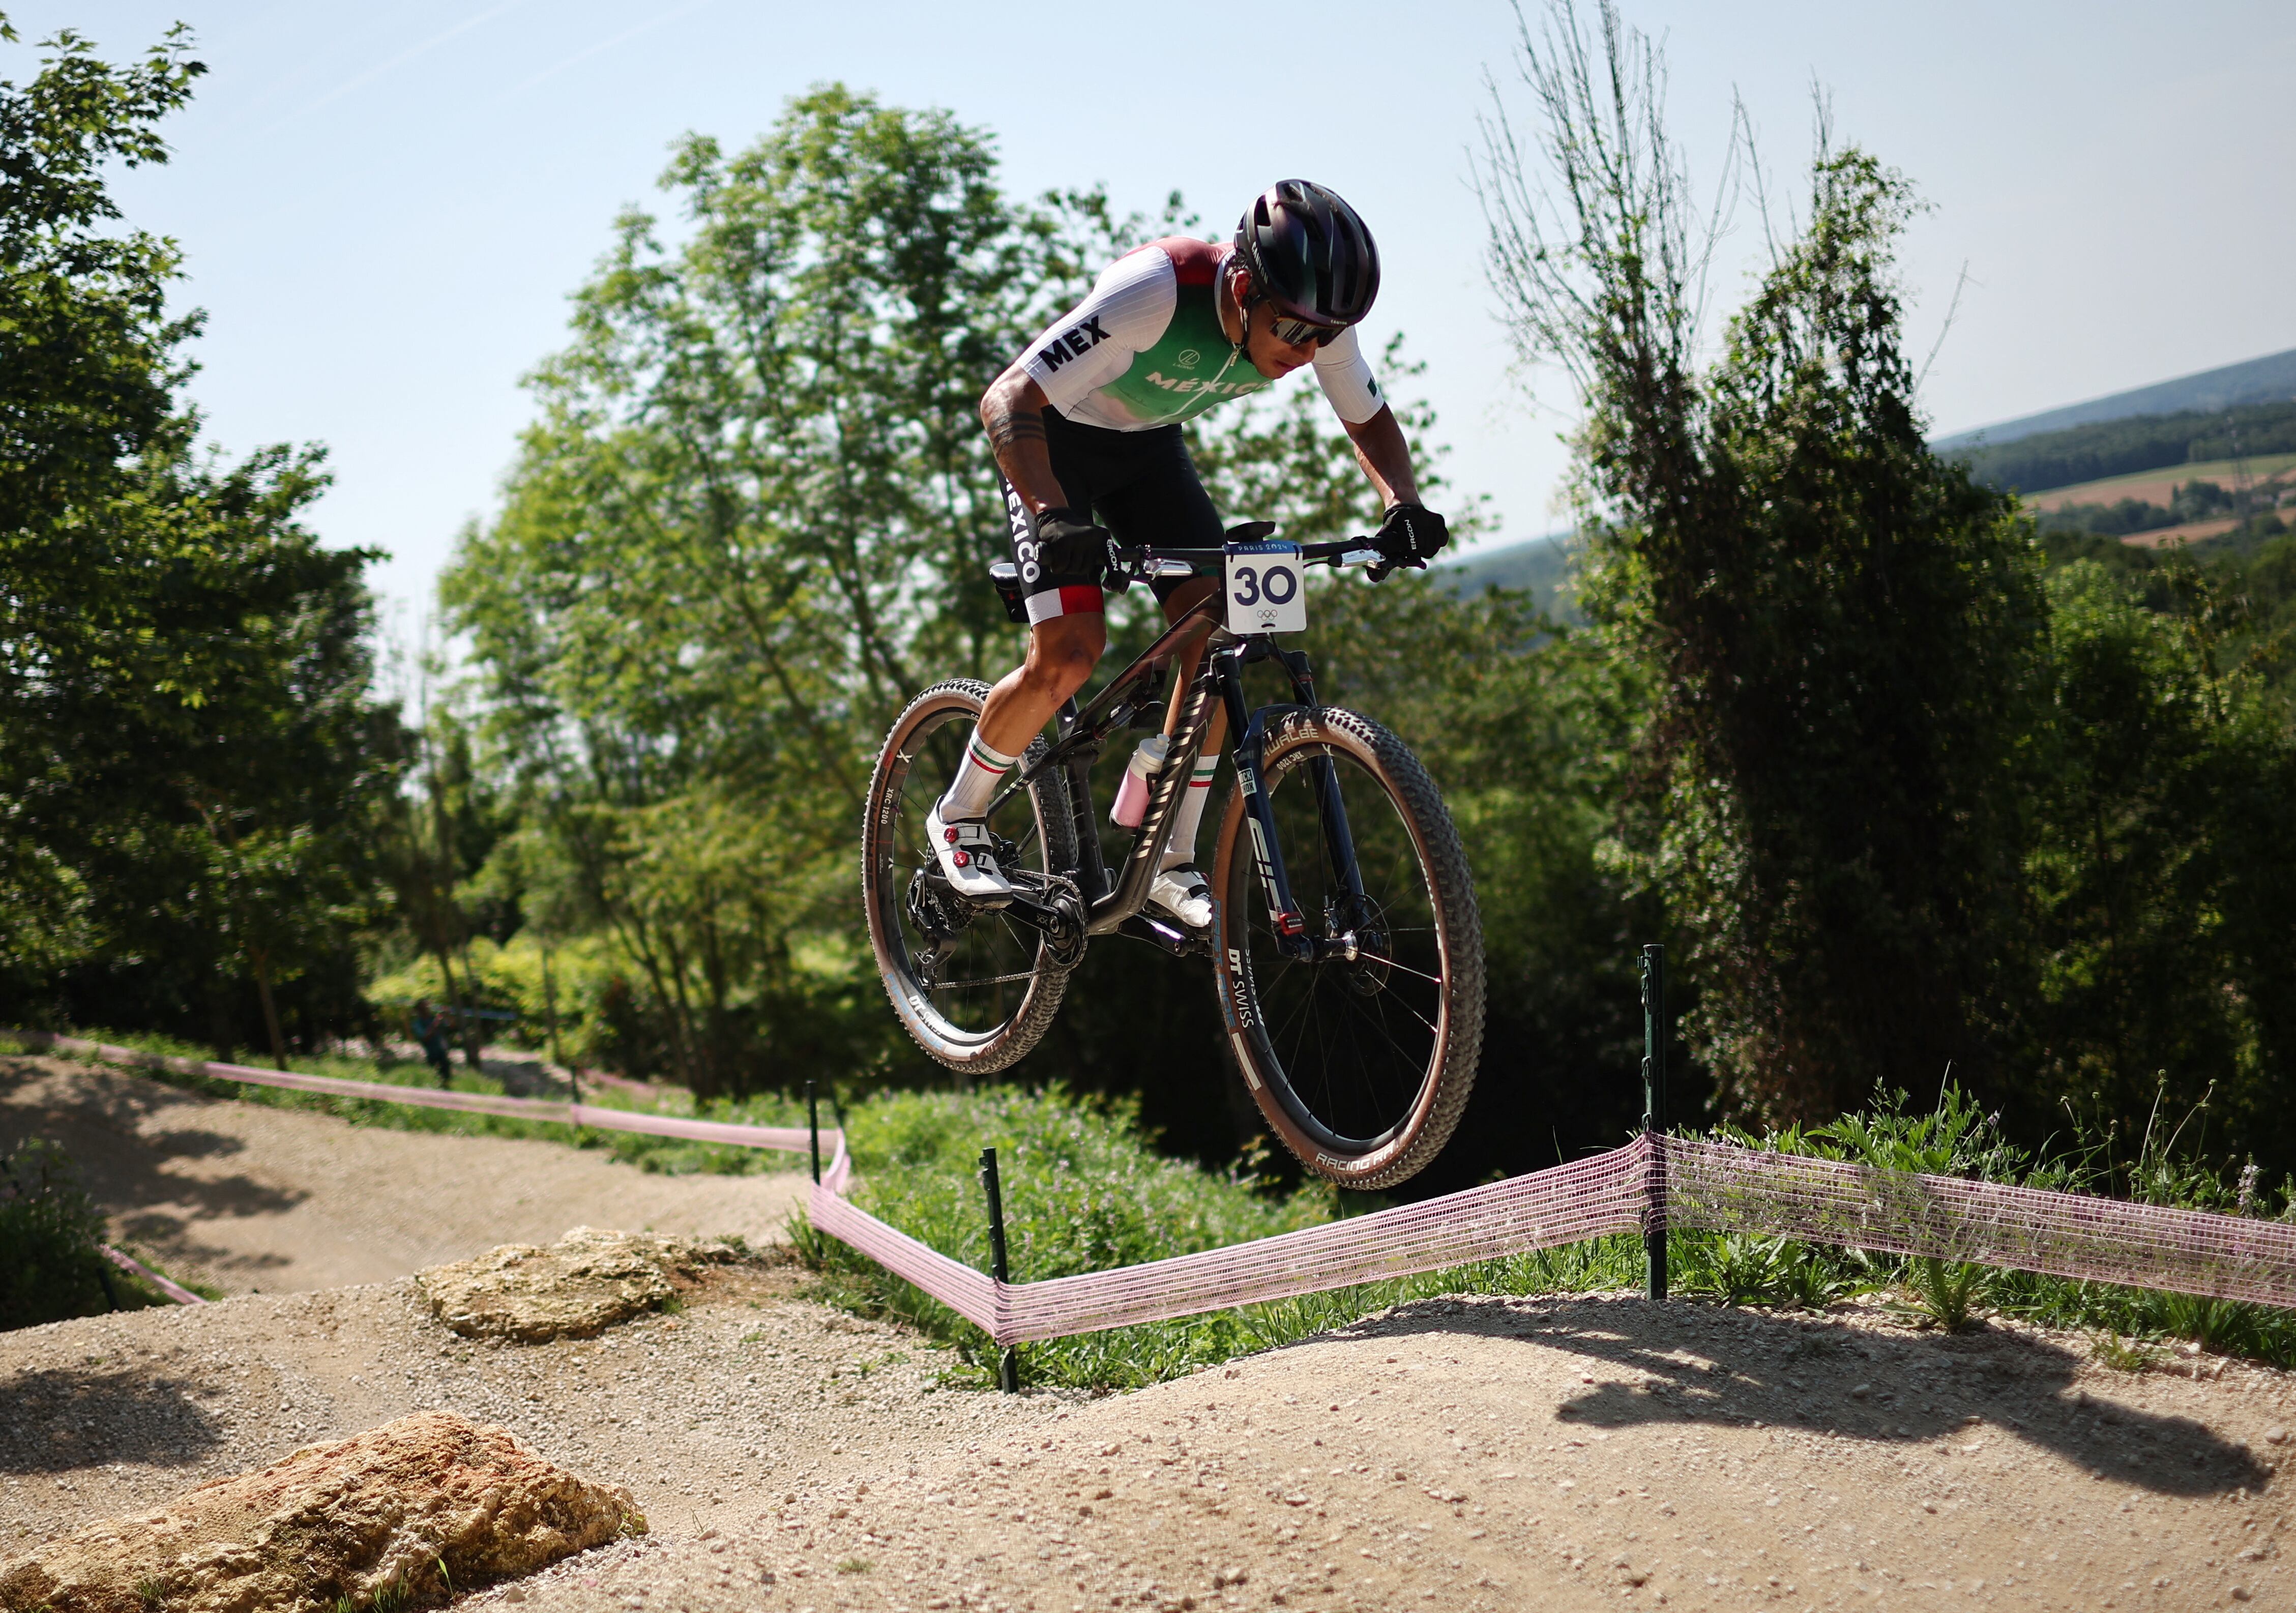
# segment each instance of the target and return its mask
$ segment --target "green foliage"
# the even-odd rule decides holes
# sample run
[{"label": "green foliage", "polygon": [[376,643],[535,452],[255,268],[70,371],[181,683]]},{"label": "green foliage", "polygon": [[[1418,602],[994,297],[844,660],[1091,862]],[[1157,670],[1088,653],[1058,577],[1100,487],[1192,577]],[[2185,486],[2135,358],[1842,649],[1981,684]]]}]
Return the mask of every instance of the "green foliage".
[{"label": "green foliage", "polygon": [[2220,411],[2190,411],[2091,423],[2023,438],[1997,446],[1981,445],[1955,453],[1976,480],[1996,488],[2032,493],[2124,475],[2233,457],[2296,452],[2296,401],[2242,405]]},{"label": "green foliage", "polygon": [[2288,853],[2282,806],[2296,785],[2296,735],[2257,675],[2243,665],[2222,670],[2226,603],[2187,561],[2163,571],[2172,610],[2148,610],[2138,591],[2092,561],[2073,561],[2050,577],[2051,633],[2045,716],[2030,738],[2033,782],[2025,857],[2032,967],[2013,1021],[2026,1076],[2015,1094],[2033,1126],[2046,1107],[2070,1103],[2101,1126],[2112,1121],[2132,1132],[2161,1097],[2177,1111],[2201,1102],[2214,1088],[2226,1125],[2218,1143],[2259,1150],[2285,1166],[2296,1140],[2284,1095],[2296,1062],[2296,982],[2284,943],[2286,904],[2296,897],[2296,862]]},{"label": "green foliage", "polygon": [[1694,288],[1702,262],[1646,48],[1604,5],[1601,52],[1567,5],[1525,52],[1562,203],[1551,203],[1509,137],[1494,140],[1487,184],[1499,225],[1495,272],[1526,359],[1560,358],[1582,387],[1589,415],[1578,438],[1589,559],[1581,597],[1617,651],[1645,667],[1652,702],[1638,739],[1639,811],[1620,847],[1626,865],[1666,901],[1700,992],[1688,1032],[1734,1111],[1777,1118],[1835,1114],[1879,1081],[1905,1082],[1981,1053],[1984,1029],[1965,995],[1990,967],[2013,910],[2015,797],[2008,778],[2042,609],[2034,556],[2008,502],[1927,453],[1915,413],[1890,252],[1915,208],[1906,182],[1865,152],[1819,148],[1800,231],[1779,243],[1751,302],[1730,321],[1721,359],[1701,369]]},{"label": "green foliage", "polygon": [[369,603],[358,577],[372,554],[324,550],[296,518],[324,486],[316,450],[263,449],[234,466],[195,451],[198,420],[176,396],[190,370],[177,354],[198,316],[168,319],[163,304],[179,263],[173,244],[141,232],[112,233],[106,167],[164,161],[157,121],[183,103],[198,72],[178,32],[134,67],[107,66],[66,31],[29,86],[0,85],[0,985],[51,1019],[97,1002],[164,1022],[209,1025],[229,1042],[251,1006],[275,1055],[283,1051],[283,990],[314,1019],[349,1006],[349,938],[369,915],[366,846],[395,769],[396,725],[370,700]]},{"label": "green foliage", "polygon": [[2036,526],[2044,533],[2081,532],[2116,537],[2162,528],[2175,524],[2177,518],[2170,509],[2133,498],[2123,498],[2110,505],[2065,504],[2039,515]]},{"label": "green foliage", "polygon": [[[1127,1105],[1099,1103],[1056,1090],[1032,1095],[1001,1087],[965,1095],[886,1094],[853,1112],[848,1132],[858,1174],[856,1202],[945,1253],[985,1271],[989,1261],[985,1203],[976,1170],[981,1148],[997,1147],[1013,1280],[1037,1281],[1161,1258],[1286,1232],[1330,1219],[1338,1206],[1321,1186],[1280,1195],[1243,1163],[1218,1175],[1155,1156]],[[1031,1345],[1023,1353],[1026,1380],[1086,1388],[1137,1388],[1327,1329],[1406,1299],[1431,1294],[1618,1288],[1638,1269],[1639,1242],[1622,1238],[1404,1280]],[[865,1313],[907,1322],[960,1351],[962,1382],[993,1383],[997,1354],[983,1334],[923,1294],[800,1222],[794,1229],[800,1255],[822,1278],[822,1296]]]},{"label": "green foliage", "polygon": [[938,675],[1004,670],[1019,641],[980,575],[1001,546],[1002,512],[976,407],[983,386],[1088,266],[1070,232],[1104,242],[1115,228],[1096,195],[1018,208],[996,191],[988,139],[943,113],[902,111],[832,85],[792,101],[773,132],[738,155],[700,135],[685,142],[663,179],[693,226],[673,248],[648,214],[626,214],[601,270],[577,295],[573,343],[531,378],[539,405],[496,521],[469,532],[441,589],[454,622],[473,643],[489,765],[516,789],[520,819],[496,866],[554,932],[610,935],[640,1014],[617,1050],[625,1069],[665,1070],[706,1095],[748,1091],[779,1071],[879,1064],[893,1048],[851,902],[853,810],[882,730],[912,692]]},{"label": "green foliage", "polygon": [[2097,1333],[2092,1340],[2092,1355],[2101,1363],[2117,1371],[2132,1373],[2140,1373],[2160,1365],[2163,1352],[2156,1346],[2107,1331]]},{"label": "green foliage", "polygon": [[1813,1311],[1857,1297],[1874,1286],[1855,1260],[1837,1251],[1782,1237],[1726,1233],[1707,1235],[1677,1235],[1669,1239],[1669,1259],[1678,1274],[1678,1290],[1687,1296],[1710,1296],[1733,1306],[1770,1306]]},{"label": "green foliage", "polygon": [[1936,1105],[1927,1112],[1911,1110],[1909,1095],[1901,1090],[1875,1092],[1866,1108],[1843,1115],[1827,1125],[1789,1133],[1774,1143],[1784,1150],[1849,1160],[1879,1169],[1993,1182],[2025,1181],[2034,1167],[2030,1155],[2012,1143],[2003,1131],[2000,1115],[1985,1113],[1965,1089],[1949,1081],[1941,1086]]},{"label": "green foliage", "polygon": [[2127,496],[2111,504],[2064,504],[2038,514],[2036,526],[2044,533],[2086,532],[2102,536],[2124,536],[2172,526],[2257,512],[2255,528],[2258,536],[2276,535],[2286,528],[2267,508],[2277,491],[2276,485],[2252,493],[2229,492],[2217,481],[2195,479],[2175,487],[2166,506]]},{"label": "green foliage", "polygon": [[1917,1257],[1906,1262],[1905,1280],[1912,1311],[1924,1322],[1951,1332],[1966,1329],[1993,1284],[1995,1274],[1984,1267],[1969,1263],[1949,1262],[1935,1257]]},{"label": "green foliage", "polygon": [[103,1218],[80,1186],[68,1153],[56,1142],[37,1137],[25,1140],[0,1159],[0,1330],[14,1329],[108,1310],[104,1261],[98,1249],[104,1231]]},{"label": "green foliage", "polygon": [[[1587,565],[1581,591],[1603,645],[1637,670],[1648,705],[1630,735],[1613,864],[1664,905],[1695,1000],[1685,1029],[1727,1114],[1823,1122],[1874,1088],[1926,1087],[1954,1070],[2033,1140],[2073,1108],[2088,1125],[2136,1132],[2160,1088],[2179,1107],[2217,1092],[2215,1148],[2255,1150],[2277,1172],[2296,1165],[2296,1108],[2287,1101],[2296,985],[2269,928],[2287,909],[2296,856],[2267,803],[2287,798],[2296,741],[2281,672],[2294,575],[2260,516],[2213,555],[2142,555],[2099,534],[2035,536],[2009,501],[1928,452],[1919,431],[1893,250],[1915,207],[1909,184],[1866,152],[1831,151],[1823,127],[1806,204],[1710,363],[1695,317],[1712,234],[1702,233],[1659,107],[1656,57],[1603,4],[1598,33],[1560,0],[1542,37],[1526,39],[1526,78],[1543,130],[1537,160],[1504,122],[1495,126],[1484,179],[1495,221],[1494,272],[1525,357],[1564,364],[1589,411],[1578,441]],[[2242,504],[2218,484],[2190,479],[2161,515],[2184,520]]]}]

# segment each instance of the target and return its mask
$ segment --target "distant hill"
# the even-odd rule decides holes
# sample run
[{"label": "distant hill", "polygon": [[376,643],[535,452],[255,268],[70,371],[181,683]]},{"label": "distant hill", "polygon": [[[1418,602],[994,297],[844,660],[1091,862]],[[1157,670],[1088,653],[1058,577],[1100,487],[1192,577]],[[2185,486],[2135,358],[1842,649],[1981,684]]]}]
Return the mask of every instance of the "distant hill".
[{"label": "distant hill", "polygon": [[2028,438],[2078,426],[2140,416],[2219,412],[2243,405],[2296,400],[2296,349],[2273,355],[1939,438],[1931,445],[1939,451],[1971,450],[1981,445],[1997,447]]},{"label": "distant hill", "polygon": [[1438,564],[1430,575],[1451,586],[1455,593],[1467,596],[1494,586],[1521,590],[1530,594],[1539,606],[1558,620],[1579,620],[1569,586],[1570,535],[1564,532],[1471,553],[1456,561]]},{"label": "distant hill", "polygon": [[2189,411],[2095,422],[2025,437],[2011,442],[1939,450],[1968,463],[1974,478],[1990,486],[2029,494],[2191,463],[2296,452],[2296,402],[2276,402],[2209,411]]}]

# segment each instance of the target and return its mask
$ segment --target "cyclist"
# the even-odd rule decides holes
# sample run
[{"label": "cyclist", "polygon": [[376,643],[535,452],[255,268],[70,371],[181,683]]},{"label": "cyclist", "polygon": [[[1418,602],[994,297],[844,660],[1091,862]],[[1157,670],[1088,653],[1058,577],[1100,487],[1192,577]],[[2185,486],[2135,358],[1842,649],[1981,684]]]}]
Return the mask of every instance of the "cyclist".
[{"label": "cyclist", "polygon": [[414,1005],[410,1021],[413,1033],[428,1062],[436,1073],[441,1089],[451,1085],[448,1035],[451,1026],[451,1013],[435,1012],[428,998],[421,998]]},{"label": "cyclist", "polygon": [[[992,906],[1012,899],[983,821],[989,799],[1029,740],[1086,682],[1106,646],[1103,586],[1117,545],[1219,548],[1224,529],[1182,443],[1182,422],[1310,364],[1384,507],[1375,579],[1395,566],[1423,564],[1448,541],[1443,518],[1421,506],[1407,443],[1363,355],[1354,326],[1369,311],[1381,282],[1377,249],[1361,218],[1332,190],[1288,178],[1253,201],[1228,246],[1182,237],[1161,238],[1120,258],[1102,274],[1085,300],[1023,350],[988,389],[980,409],[1000,471],[1031,631],[1026,662],[991,690],[956,776],[926,819],[942,872],[960,896]],[[1216,713],[1150,896],[1151,906],[1194,930],[1210,923],[1210,888],[1193,860],[1196,831],[1218,764],[1226,716]],[[1176,620],[1216,588],[1213,577],[1152,580],[1167,621]],[[1163,733],[1172,734],[1203,649],[1201,636],[1179,653]]]}]

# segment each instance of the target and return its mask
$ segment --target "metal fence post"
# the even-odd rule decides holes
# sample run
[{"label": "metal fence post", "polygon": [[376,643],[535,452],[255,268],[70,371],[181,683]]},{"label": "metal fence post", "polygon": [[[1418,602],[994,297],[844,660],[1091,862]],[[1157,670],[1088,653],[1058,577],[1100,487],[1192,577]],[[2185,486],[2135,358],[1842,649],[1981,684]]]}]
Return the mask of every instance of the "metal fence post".
[{"label": "metal fence post", "polygon": [[1665,1197],[1665,1161],[1660,1148],[1665,1129],[1665,1043],[1667,1032],[1664,948],[1660,944],[1645,944],[1641,950],[1641,985],[1644,1044],[1643,1071],[1645,1101],[1642,1128],[1652,1149],[1650,1184],[1651,1200],[1646,1212],[1645,1232],[1648,1297],[1654,1301],[1666,1299],[1668,1290],[1668,1240]]},{"label": "metal fence post", "polygon": [[[992,1279],[1000,1286],[1009,1282],[1007,1249],[999,1171],[996,1148],[988,1146],[980,1154],[980,1171],[988,1209]],[[999,1386],[1004,1393],[1018,1392],[1018,1349],[1010,1346],[1001,1348],[999,1362]]]},{"label": "metal fence post", "polygon": [[808,1078],[806,1086],[810,1135],[812,1179],[817,1184],[821,1180],[821,1166],[817,1098],[815,1080]]}]

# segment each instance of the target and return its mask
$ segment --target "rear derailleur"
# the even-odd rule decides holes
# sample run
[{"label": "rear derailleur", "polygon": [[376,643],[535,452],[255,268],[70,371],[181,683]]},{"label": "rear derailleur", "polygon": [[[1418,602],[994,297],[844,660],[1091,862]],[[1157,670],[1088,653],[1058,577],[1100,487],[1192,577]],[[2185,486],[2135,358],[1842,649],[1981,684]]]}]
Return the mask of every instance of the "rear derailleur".
[{"label": "rear derailleur", "polygon": [[994,906],[968,900],[956,892],[934,862],[914,872],[905,897],[907,914],[913,926],[927,941],[926,950],[914,960],[919,974],[930,982],[939,962],[952,952],[959,937],[983,913],[998,913],[1037,931],[1044,938],[1048,963],[1066,970],[1080,961],[1087,941],[1085,904],[1073,880],[1017,869],[1018,847],[1002,836],[992,836],[993,852],[1013,893],[1011,903]]}]

